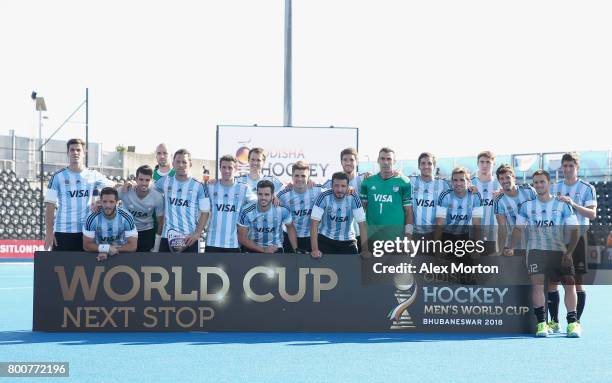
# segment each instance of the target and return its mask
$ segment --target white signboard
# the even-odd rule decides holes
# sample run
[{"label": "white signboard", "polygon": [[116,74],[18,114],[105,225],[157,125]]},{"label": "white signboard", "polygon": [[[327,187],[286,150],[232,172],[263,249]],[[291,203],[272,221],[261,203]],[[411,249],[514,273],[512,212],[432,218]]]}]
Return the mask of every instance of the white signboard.
[{"label": "white signboard", "polygon": [[285,183],[291,180],[291,165],[299,160],[307,162],[311,169],[311,179],[316,182],[323,182],[330,178],[333,173],[342,170],[340,159],[340,153],[343,149],[351,147],[357,149],[358,143],[358,129],[331,127],[322,128],[304,127],[231,126],[224,125],[217,127],[217,164],[219,158],[226,154],[234,155],[238,160],[240,174],[248,173],[248,151],[254,147],[260,147],[265,149],[267,157],[263,170],[263,174],[276,176]]}]

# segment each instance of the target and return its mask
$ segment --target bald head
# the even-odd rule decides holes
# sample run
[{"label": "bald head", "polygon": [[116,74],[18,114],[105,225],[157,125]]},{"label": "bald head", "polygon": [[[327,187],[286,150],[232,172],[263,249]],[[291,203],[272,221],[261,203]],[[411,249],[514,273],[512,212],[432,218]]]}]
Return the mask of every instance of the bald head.
[{"label": "bald head", "polygon": [[157,146],[156,151],[156,159],[158,166],[164,168],[169,165],[168,164],[168,160],[169,156],[167,145],[165,143],[161,143]]}]

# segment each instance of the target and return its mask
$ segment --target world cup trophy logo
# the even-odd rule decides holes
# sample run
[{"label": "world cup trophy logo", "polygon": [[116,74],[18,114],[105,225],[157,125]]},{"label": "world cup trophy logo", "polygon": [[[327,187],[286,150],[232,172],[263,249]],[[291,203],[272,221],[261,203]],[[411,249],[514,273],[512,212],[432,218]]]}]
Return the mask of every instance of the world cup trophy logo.
[{"label": "world cup trophy logo", "polygon": [[181,252],[187,248],[186,243],[188,236],[177,231],[172,229],[170,229],[167,234],[168,244],[171,252],[176,253]]},{"label": "world cup trophy logo", "polygon": [[407,329],[417,327],[407,311],[408,307],[413,304],[416,299],[418,290],[417,288],[417,284],[412,274],[396,274],[394,278],[395,291],[394,295],[398,301],[398,305],[390,312],[388,316],[392,321],[391,330]]}]

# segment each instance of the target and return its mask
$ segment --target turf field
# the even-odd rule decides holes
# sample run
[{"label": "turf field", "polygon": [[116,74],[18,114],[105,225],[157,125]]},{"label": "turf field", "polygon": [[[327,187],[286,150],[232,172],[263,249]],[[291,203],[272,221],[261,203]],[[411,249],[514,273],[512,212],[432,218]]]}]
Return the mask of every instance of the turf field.
[{"label": "turf field", "polygon": [[33,362],[66,361],[70,363],[70,378],[22,378],[18,379],[0,378],[0,381],[61,381],[108,382],[121,381],[140,382],[191,381],[214,382],[390,382],[394,381],[437,382],[612,382],[612,331],[608,325],[612,316],[612,286],[589,286],[587,306],[583,319],[583,338],[570,340],[562,335],[541,339],[510,334],[494,336],[488,335],[405,334],[389,333],[98,333],[35,333],[31,331],[33,265],[27,262],[17,263],[0,262],[0,361],[28,361]]}]

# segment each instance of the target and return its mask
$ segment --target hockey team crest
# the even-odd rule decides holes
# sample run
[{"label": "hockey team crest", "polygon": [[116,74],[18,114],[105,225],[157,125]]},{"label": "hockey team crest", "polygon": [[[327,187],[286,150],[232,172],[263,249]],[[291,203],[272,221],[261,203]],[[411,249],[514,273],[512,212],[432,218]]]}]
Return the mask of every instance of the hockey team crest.
[{"label": "hockey team crest", "polygon": [[186,243],[188,236],[177,231],[172,229],[170,229],[167,236],[168,240],[168,244],[171,252],[181,252],[187,248]]}]

